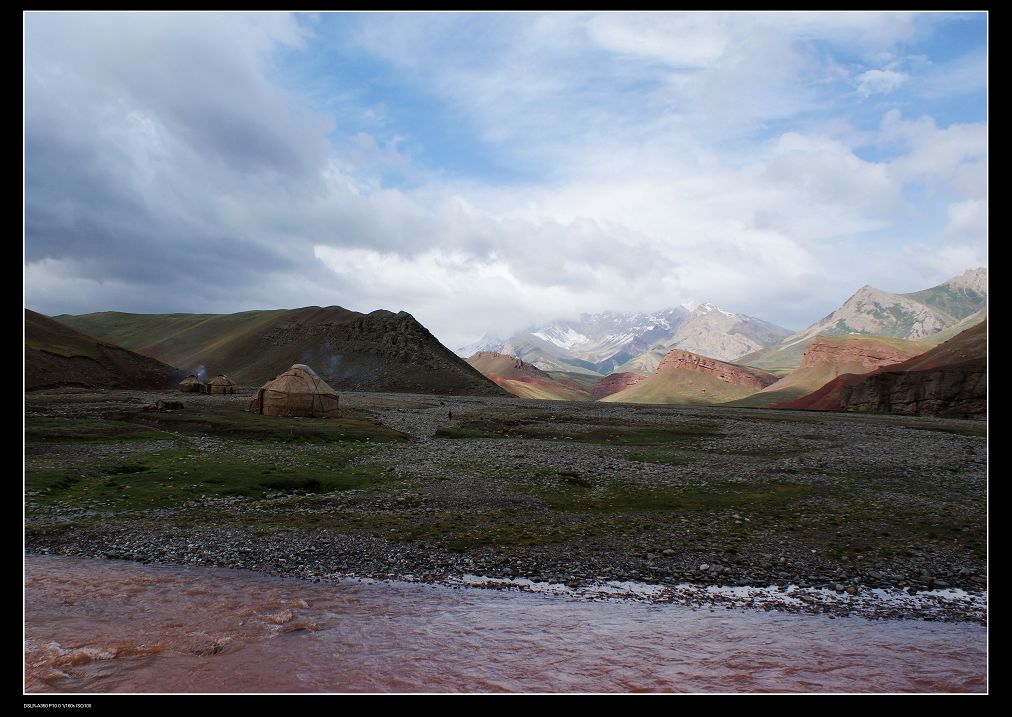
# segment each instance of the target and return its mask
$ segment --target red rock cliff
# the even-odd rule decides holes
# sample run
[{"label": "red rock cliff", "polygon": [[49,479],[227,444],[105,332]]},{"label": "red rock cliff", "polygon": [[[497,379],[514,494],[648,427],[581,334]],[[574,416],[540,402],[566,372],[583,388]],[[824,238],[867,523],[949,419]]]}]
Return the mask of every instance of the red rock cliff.
[{"label": "red rock cliff", "polygon": [[643,375],[632,372],[623,372],[608,375],[595,384],[592,391],[592,399],[596,400],[620,391],[638,383],[645,378]]},{"label": "red rock cliff", "polygon": [[671,369],[687,370],[710,375],[719,380],[735,385],[744,386],[758,391],[777,381],[777,377],[763,371],[748,369],[675,348],[667,354],[657,367],[656,373]]},{"label": "red rock cliff", "polygon": [[911,352],[882,343],[860,340],[834,340],[821,337],[816,337],[805,350],[800,368],[806,368],[821,363],[831,363],[837,365],[858,364],[866,368],[867,373],[880,367],[901,362],[920,352],[921,348]]}]

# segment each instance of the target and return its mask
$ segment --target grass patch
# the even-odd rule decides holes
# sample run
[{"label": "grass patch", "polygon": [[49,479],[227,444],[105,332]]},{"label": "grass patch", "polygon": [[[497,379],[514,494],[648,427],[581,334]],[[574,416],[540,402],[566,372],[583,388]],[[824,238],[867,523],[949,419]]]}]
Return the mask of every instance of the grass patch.
[{"label": "grass patch", "polygon": [[728,484],[712,488],[654,487],[614,480],[596,485],[591,491],[556,481],[550,483],[543,480],[531,491],[548,502],[554,510],[583,513],[618,513],[662,511],[693,512],[738,509],[750,512],[776,507],[784,507],[798,500],[805,499],[819,491],[819,487],[788,483],[768,483],[743,486]]},{"label": "grass patch", "polygon": [[438,428],[436,432],[436,437],[451,438],[521,438],[533,440],[566,440],[585,443],[638,446],[669,445],[679,445],[688,450],[697,450],[703,447],[703,440],[723,437],[716,423],[709,422],[689,423],[673,426],[658,426],[603,420],[592,422],[558,418],[552,412],[533,412],[527,415],[498,417],[488,414],[471,414],[459,426]]},{"label": "grass patch", "polygon": [[327,419],[274,417],[252,414],[234,405],[219,407],[188,407],[174,412],[131,412],[117,416],[118,420],[185,434],[218,436],[286,443],[322,443],[356,441],[393,441],[408,440],[406,435],[346,410],[340,417]]},{"label": "grass patch", "polygon": [[342,490],[379,488],[394,479],[381,464],[347,465],[353,454],[301,457],[296,465],[265,464],[237,458],[190,454],[186,451],[174,449],[150,454],[125,463],[99,467],[87,473],[72,469],[58,470],[27,471],[25,475],[26,490],[38,492],[34,499],[44,503],[58,503],[73,507],[92,507],[115,511],[177,506],[205,496],[237,496],[260,498],[277,491],[292,493],[323,493]]},{"label": "grass patch", "polygon": [[817,449],[811,447],[776,445],[769,446],[729,447],[722,448],[719,452],[724,454],[735,455],[740,455],[758,458],[774,459],[809,454]]},{"label": "grass patch", "polygon": [[484,438],[491,438],[500,437],[503,435],[473,428],[439,427],[435,433],[435,437],[455,439]]},{"label": "grass patch", "polygon": [[170,439],[174,437],[162,431],[124,421],[99,419],[46,417],[27,415],[25,419],[25,441],[30,444],[79,442],[90,443],[104,443],[130,441]]},{"label": "grass patch", "polygon": [[987,425],[985,421],[980,422],[969,422],[962,424],[925,425],[921,424],[901,423],[903,427],[911,428],[917,430],[941,432],[968,436],[987,437]]},{"label": "grass patch", "polygon": [[687,465],[695,463],[699,457],[687,451],[674,451],[669,447],[654,447],[632,452],[626,454],[626,459],[634,461],[671,465]]}]

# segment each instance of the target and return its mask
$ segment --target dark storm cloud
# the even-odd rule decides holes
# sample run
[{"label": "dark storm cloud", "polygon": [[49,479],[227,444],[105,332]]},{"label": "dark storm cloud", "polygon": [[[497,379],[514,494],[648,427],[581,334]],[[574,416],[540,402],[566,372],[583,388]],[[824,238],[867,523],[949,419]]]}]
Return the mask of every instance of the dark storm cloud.
[{"label": "dark storm cloud", "polygon": [[[28,17],[25,120],[25,258],[30,264],[48,259],[61,261],[76,277],[135,285],[140,303],[145,291],[186,293],[201,285],[200,295],[228,294],[228,286],[248,285],[266,273],[299,272],[301,266],[315,264],[312,243],[291,234],[277,241],[245,231],[237,218],[260,200],[311,191],[328,159],[327,124],[264,80],[269,52],[278,44],[297,41],[297,34],[283,17],[267,16],[258,21],[210,16],[54,15]],[[66,296],[69,311],[83,297]]]}]

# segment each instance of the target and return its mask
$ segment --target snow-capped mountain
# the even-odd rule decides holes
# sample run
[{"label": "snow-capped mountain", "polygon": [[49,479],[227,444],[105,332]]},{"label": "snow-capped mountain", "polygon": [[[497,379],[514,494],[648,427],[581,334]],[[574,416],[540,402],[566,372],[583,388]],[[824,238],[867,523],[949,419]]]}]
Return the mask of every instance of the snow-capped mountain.
[{"label": "snow-capped mountain", "polygon": [[466,346],[456,349],[455,353],[459,356],[466,358],[480,352],[489,352],[502,353],[506,340],[486,333],[479,339],[475,342]]},{"label": "snow-capped mountain", "polygon": [[710,303],[682,306],[651,313],[630,313],[608,312],[581,315],[577,320],[561,320],[530,328],[492,346],[487,336],[470,346],[457,349],[460,356],[470,356],[477,350],[493,350],[514,355],[544,370],[579,371],[607,374],[625,365],[627,370],[644,371],[655,362],[651,358],[673,348],[680,348],[721,360],[730,360],[778,342],[791,332],[759,319],[726,311]]}]

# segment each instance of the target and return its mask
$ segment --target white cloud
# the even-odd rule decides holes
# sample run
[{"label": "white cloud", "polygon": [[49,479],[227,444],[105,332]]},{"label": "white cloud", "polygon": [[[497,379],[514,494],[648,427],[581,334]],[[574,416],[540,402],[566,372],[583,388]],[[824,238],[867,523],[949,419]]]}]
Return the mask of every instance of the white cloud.
[{"label": "white cloud", "polygon": [[[840,64],[812,49],[811,40],[841,43],[883,68],[860,76],[869,94],[900,86],[886,57],[911,36],[912,15],[796,14],[540,15],[536,16],[370,15],[357,41],[395,68],[397,80],[439,101],[487,156],[519,169],[524,179],[504,183],[454,175],[421,162],[417,136],[336,131],[341,122],[281,84],[275,58],[314,41],[290,16],[124,16],[110,24],[93,16],[81,26],[62,15],[29,16],[26,80],[26,294],[41,310],[221,311],[332,303],[358,310],[408,310],[451,346],[541,320],[603,310],[650,310],[704,299],[797,328],[826,313],[873,275],[888,276],[893,262],[907,262],[910,280],[965,270],[953,262],[985,259],[987,130],[983,122],[940,126],[929,116],[906,120],[897,110],[861,129],[825,110],[828,85],[854,99]],[[404,108],[369,98],[363,113],[381,111],[391,128]],[[861,242],[864,235],[886,237],[873,255]],[[910,198],[925,186],[938,200]]]},{"label": "white cloud", "polygon": [[866,97],[876,94],[887,94],[893,92],[910,79],[908,74],[891,70],[875,70],[866,71],[857,76],[857,87],[859,95]]},{"label": "white cloud", "polygon": [[981,198],[986,196],[988,139],[986,125],[982,123],[964,124],[953,124],[945,128],[939,128],[931,117],[923,116],[915,120],[905,120],[898,110],[891,110],[883,116],[879,137],[883,145],[894,144],[906,152],[889,163],[889,172],[899,181],[905,183],[922,182],[932,191],[948,190],[966,198]]},{"label": "white cloud", "polygon": [[913,243],[903,247],[904,270],[910,275],[904,290],[916,290],[940,283],[962,273],[967,269],[987,265],[987,253],[985,244],[950,243],[931,245],[920,243]]},{"label": "white cloud", "polygon": [[979,241],[987,236],[988,220],[987,202],[982,200],[968,200],[950,205],[948,209],[948,220],[947,231],[951,236],[964,239],[973,239]]},{"label": "white cloud", "polygon": [[647,14],[602,14],[591,17],[587,23],[587,32],[592,41],[609,52],[660,61],[675,68],[700,68],[709,66],[724,54],[732,40],[728,29],[720,16],[715,14],[690,13],[664,14],[651,13]]}]

